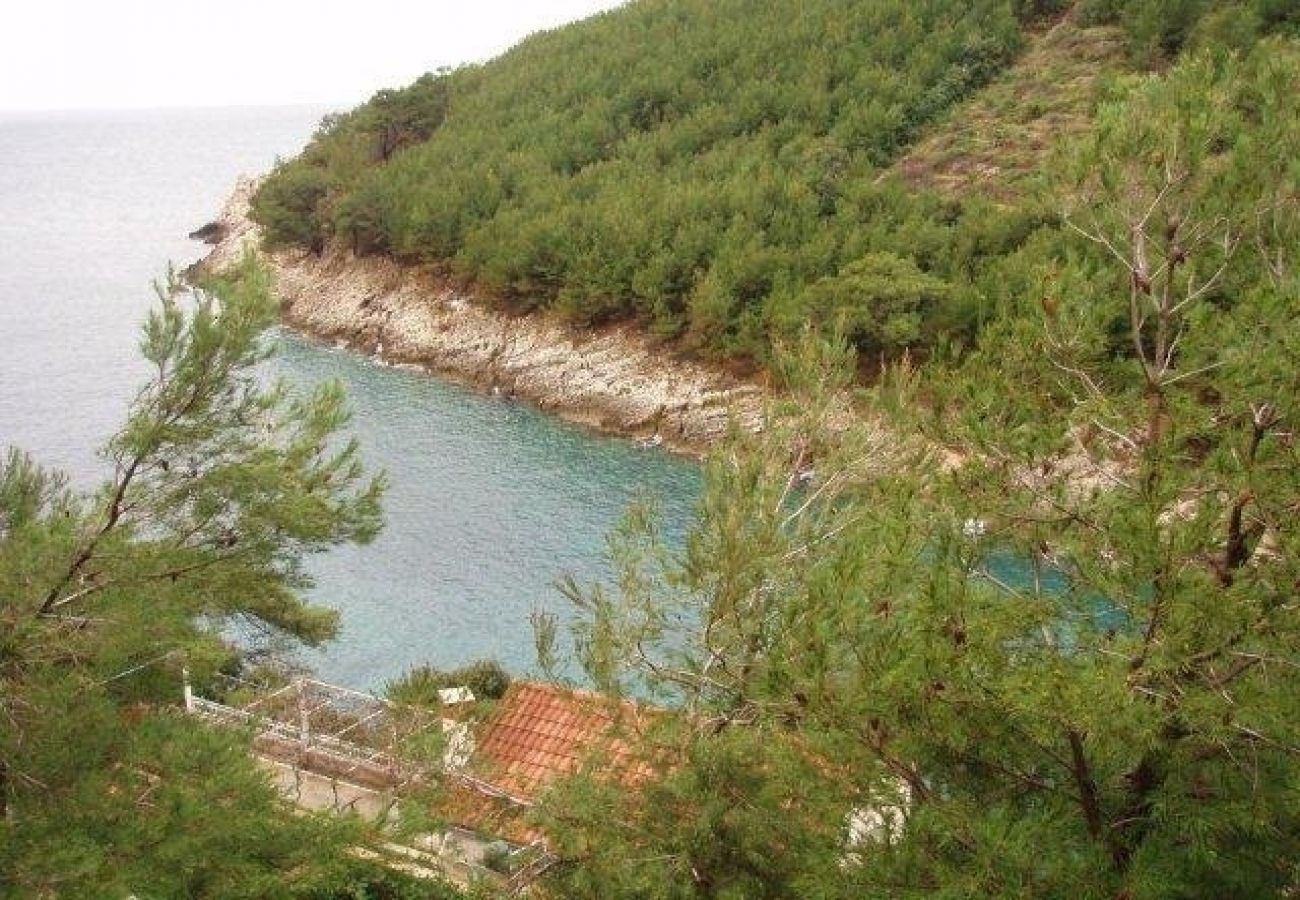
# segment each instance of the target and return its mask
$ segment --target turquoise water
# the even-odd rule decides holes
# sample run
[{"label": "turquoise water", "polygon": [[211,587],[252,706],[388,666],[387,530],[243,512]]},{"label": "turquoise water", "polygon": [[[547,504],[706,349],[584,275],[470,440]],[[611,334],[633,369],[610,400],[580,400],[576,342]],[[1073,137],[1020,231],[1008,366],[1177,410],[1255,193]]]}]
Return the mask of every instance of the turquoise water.
[{"label": "turquoise water", "polygon": [[372,546],[340,549],[312,566],[319,580],[313,597],[343,611],[342,637],[324,650],[305,657],[323,675],[351,685],[374,685],[420,660],[447,667],[489,655],[516,672],[525,672],[534,664],[529,614],[537,609],[567,615],[565,603],[552,583],[567,573],[586,581],[609,574],[603,560],[604,538],[631,502],[642,496],[654,498],[672,535],[683,533],[699,490],[699,466],[625,441],[602,439],[520,404],[499,400],[416,373],[383,366],[346,351],[325,349],[288,336],[282,347],[281,367],[302,383],[325,377],[342,377],[355,407],[355,429],[362,439],[367,459],[388,469],[392,482],[387,504],[388,527]]},{"label": "turquoise water", "polygon": [[[414,664],[449,666],[492,655],[521,673],[532,665],[531,610],[567,611],[552,582],[568,573],[586,581],[608,574],[602,555],[604,537],[629,502],[643,493],[659,502],[669,534],[683,533],[699,490],[698,466],[624,441],[601,438],[527,408],[285,335],[276,371],[303,386],[333,376],[343,379],[355,410],[354,428],[368,462],[389,471],[388,528],[370,547],[341,549],[312,560],[313,599],[341,610],[343,629],[338,641],[303,656],[322,677],[360,688],[376,688]],[[112,433],[144,372],[135,352],[138,326],[153,298],[148,284],[171,261],[184,266],[202,252],[185,234],[212,218],[238,174],[262,170],[302,146],[324,109],[290,108],[0,116],[0,445],[19,444],[88,487],[105,473],[95,450]]]}]

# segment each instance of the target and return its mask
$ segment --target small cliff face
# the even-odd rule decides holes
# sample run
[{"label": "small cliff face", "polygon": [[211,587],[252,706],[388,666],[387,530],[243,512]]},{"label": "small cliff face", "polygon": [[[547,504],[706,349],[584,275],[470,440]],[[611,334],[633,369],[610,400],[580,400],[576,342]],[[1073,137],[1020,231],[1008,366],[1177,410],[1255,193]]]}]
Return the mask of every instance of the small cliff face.
[{"label": "small cliff face", "polygon": [[[539,316],[512,317],[486,308],[450,285],[387,260],[335,252],[317,256],[296,251],[262,254],[270,266],[286,323],[304,333],[378,356],[388,363],[415,365],[437,374],[531,402],[566,419],[607,432],[647,438],[657,435],[666,447],[698,454],[724,434],[733,416],[746,428],[758,428],[765,398],[764,390],[697,363],[671,359],[630,328],[612,328],[586,334]],[[240,261],[247,247],[257,248],[260,233],[247,214],[256,182],[246,178],[240,182],[220,215],[221,238],[198,268],[218,273]]]}]

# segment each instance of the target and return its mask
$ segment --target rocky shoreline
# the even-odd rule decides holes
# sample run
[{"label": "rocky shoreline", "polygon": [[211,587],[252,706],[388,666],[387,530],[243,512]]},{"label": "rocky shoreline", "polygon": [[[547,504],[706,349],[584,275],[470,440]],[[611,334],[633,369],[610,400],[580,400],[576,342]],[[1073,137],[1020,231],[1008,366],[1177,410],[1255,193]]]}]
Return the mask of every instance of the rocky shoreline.
[{"label": "rocky shoreline", "polygon": [[[679,452],[700,455],[723,435],[733,417],[746,427],[757,428],[767,394],[760,386],[694,362],[672,358],[635,330],[622,326],[584,333],[539,315],[513,316],[490,310],[456,288],[428,274],[376,257],[359,258],[340,250],[319,255],[295,251],[261,254],[269,265],[285,323],[306,335],[376,356],[384,362],[415,366],[437,375],[532,403],[544,410],[602,432],[646,440]],[[198,271],[220,272],[239,262],[247,248],[259,246],[259,228],[247,217],[255,180],[242,179],[207,233],[217,238],[210,253],[196,267]]]}]

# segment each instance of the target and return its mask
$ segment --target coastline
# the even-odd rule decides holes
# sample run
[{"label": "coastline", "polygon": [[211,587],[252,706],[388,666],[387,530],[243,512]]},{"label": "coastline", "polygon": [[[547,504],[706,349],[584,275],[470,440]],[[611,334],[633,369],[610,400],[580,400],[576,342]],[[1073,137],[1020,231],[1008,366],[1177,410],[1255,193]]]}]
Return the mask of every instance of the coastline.
[{"label": "coastline", "polygon": [[670,358],[630,326],[617,326],[584,333],[539,314],[513,316],[490,310],[451,284],[383,257],[359,258],[347,252],[260,251],[260,230],[249,218],[249,203],[257,181],[241,178],[216,221],[218,241],[193,270],[218,273],[236,264],[251,246],[269,266],[285,324],[304,335],[373,356],[385,363],[415,367],[434,375],[528,402],[547,412],[602,433],[649,441],[684,455],[702,456],[726,431],[733,418],[744,428],[760,428],[767,392],[760,386],[696,362]]}]

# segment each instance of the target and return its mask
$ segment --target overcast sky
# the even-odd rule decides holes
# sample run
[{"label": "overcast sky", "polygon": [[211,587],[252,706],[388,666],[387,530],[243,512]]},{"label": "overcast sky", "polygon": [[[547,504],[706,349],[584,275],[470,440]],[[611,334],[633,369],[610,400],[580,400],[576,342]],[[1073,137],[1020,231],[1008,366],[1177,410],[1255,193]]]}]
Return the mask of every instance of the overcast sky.
[{"label": "overcast sky", "polygon": [[0,21],[0,110],[25,110],[308,103],[351,104],[381,88],[399,86],[438,66],[482,60],[499,54],[526,35],[620,5],[619,0],[231,0],[4,0]]}]

